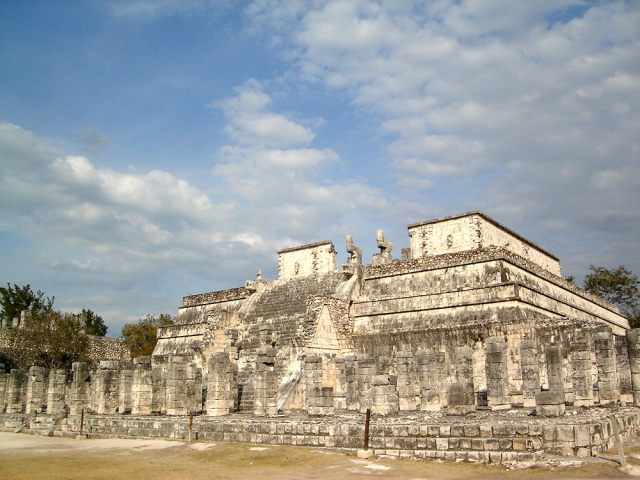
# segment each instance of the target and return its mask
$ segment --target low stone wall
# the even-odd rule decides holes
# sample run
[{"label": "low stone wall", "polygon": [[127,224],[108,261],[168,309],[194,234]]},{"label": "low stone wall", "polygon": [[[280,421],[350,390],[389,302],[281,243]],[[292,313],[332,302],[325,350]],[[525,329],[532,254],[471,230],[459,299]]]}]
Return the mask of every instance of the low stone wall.
[{"label": "low stone wall", "polygon": [[[640,410],[633,408],[607,409],[600,408],[587,410],[568,417],[551,419],[531,416],[515,411],[506,413],[480,412],[473,416],[455,417],[435,413],[410,416],[371,417],[369,446],[375,455],[412,458],[489,463],[509,463],[535,461],[545,454],[583,457],[594,456],[614,447],[615,443],[610,416],[615,415],[621,436],[626,442],[634,436],[640,419]],[[193,439],[201,441],[321,447],[345,450],[357,450],[362,448],[364,435],[364,415],[325,416],[300,415],[265,417],[234,415],[219,417],[193,417]],[[85,414],[82,432],[94,437],[189,439],[189,417],[98,415]],[[71,415],[62,421],[52,416],[43,415],[36,417],[14,414],[0,414],[0,431],[16,431],[22,426],[21,433],[50,434],[58,436],[74,436],[80,433],[81,415]]]}]

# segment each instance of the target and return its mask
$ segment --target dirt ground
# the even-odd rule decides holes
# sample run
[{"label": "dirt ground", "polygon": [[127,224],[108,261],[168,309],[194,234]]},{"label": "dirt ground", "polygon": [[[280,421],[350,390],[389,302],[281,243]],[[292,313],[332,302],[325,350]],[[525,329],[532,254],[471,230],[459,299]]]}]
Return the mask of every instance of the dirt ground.
[{"label": "dirt ground", "polygon": [[13,480],[26,479],[113,479],[117,478],[164,479],[225,479],[242,480],[270,478],[287,479],[348,479],[377,477],[387,479],[446,479],[481,478],[530,480],[553,477],[557,480],[564,478],[616,478],[628,477],[630,473],[640,475],[640,447],[632,447],[627,452],[631,468],[623,473],[613,460],[614,454],[610,452],[611,460],[592,460],[577,466],[553,466],[519,469],[511,469],[501,466],[386,459],[361,460],[348,453],[310,448],[275,446],[270,447],[232,444],[188,443],[162,440],[88,439],[71,439],[0,432],[0,478]]}]

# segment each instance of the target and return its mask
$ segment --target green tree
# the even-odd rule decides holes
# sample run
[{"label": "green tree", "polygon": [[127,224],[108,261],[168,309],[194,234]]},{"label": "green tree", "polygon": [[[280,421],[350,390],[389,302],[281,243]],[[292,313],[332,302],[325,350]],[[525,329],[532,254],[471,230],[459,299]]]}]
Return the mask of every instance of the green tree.
[{"label": "green tree", "polygon": [[74,361],[85,361],[88,347],[88,338],[84,331],[84,321],[78,315],[49,310],[30,312],[21,328],[10,330],[8,354],[19,367],[27,368],[34,365],[48,368],[70,368]]},{"label": "green tree", "polygon": [[611,303],[619,307],[621,313],[629,319],[632,328],[640,327],[640,282],[637,276],[622,265],[615,269],[608,269],[601,267],[590,266],[591,273],[587,274],[584,281],[584,289],[589,292],[599,296]]},{"label": "green tree", "polygon": [[130,349],[132,358],[147,355],[151,355],[157,343],[157,330],[158,326],[171,325],[175,323],[175,318],[168,314],[161,314],[156,317],[149,315],[135,323],[125,324],[122,329],[122,335],[124,338],[124,342]]},{"label": "green tree", "polygon": [[0,287],[0,308],[1,306],[0,316],[4,318],[12,319],[16,317],[20,317],[21,311],[27,310],[33,313],[37,313],[51,311],[55,297],[45,297],[42,291],[33,292],[29,284],[20,288],[16,283],[12,286],[7,282],[7,288]]},{"label": "green tree", "polygon": [[107,332],[108,328],[105,324],[101,316],[99,316],[94,312],[90,310],[86,309],[82,309],[81,316],[84,319],[86,328],[86,333],[92,335],[101,336],[105,336]]}]

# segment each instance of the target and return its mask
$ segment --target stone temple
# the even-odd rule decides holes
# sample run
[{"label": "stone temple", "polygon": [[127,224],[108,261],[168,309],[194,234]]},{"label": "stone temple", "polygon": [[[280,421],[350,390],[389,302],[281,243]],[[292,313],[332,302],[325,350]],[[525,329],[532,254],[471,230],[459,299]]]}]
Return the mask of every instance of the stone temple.
[{"label": "stone temple", "polygon": [[[547,414],[562,414],[565,404],[588,406],[634,402],[626,335],[629,325],[617,308],[562,279],[559,259],[482,213],[475,212],[408,225],[409,248],[402,248],[401,259],[392,259],[393,244],[385,240],[382,230],[376,232],[379,251],[368,265],[363,264],[361,250],[347,237],[348,260],[337,267],[335,245],[329,240],[279,251],[279,278],[268,282],[258,278],[242,287],[184,297],[176,326],[162,327],[150,366],[156,377],[166,379],[165,395],[149,407],[171,414],[185,413],[190,407],[183,394],[170,393],[171,372],[184,369],[201,372],[206,394],[205,411],[210,415],[221,415],[237,410],[269,415],[281,412],[305,411],[314,414],[370,410],[378,414],[443,409],[464,414],[481,406],[494,410],[526,407]],[[187,378],[199,379],[199,374],[190,373]]]},{"label": "stone temple", "polygon": [[[349,424],[368,409],[380,420],[371,440],[377,452],[410,452],[411,456],[452,459],[521,459],[541,451],[585,456],[595,454],[612,445],[611,409],[623,409],[618,419],[620,430],[628,437],[638,423],[640,400],[640,330],[632,330],[618,308],[563,279],[558,258],[479,211],[408,225],[409,247],[401,249],[400,258],[393,258],[393,245],[379,229],[375,236],[380,250],[367,265],[351,236],[347,236],[344,263],[338,264],[335,246],[330,240],[279,250],[278,279],[266,282],[260,275],[240,287],[183,297],[175,325],[159,327],[157,345],[151,357],[104,361],[94,370],[79,362],[71,373],[55,372],[39,383],[34,372],[13,371],[0,380],[0,392],[6,412],[25,413],[43,404],[55,389],[58,408],[67,408],[77,430],[80,412],[86,409],[95,433],[151,436],[161,423],[177,438],[185,434],[177,416],[197,414],[202,439],[357,448],[362,436],[361,427]],[[472,425],[466,419],[503,412],[523,412],[521,426],[490,419]],[[607,407],[602,415],[564,425],[565,412],[596,411],[588,407]],[[556,419],[549,432],[531,416]],[[143,417],[156,415],[148,427]],[[173,423],[162,423],[157,418],[174,418]],[[123,413],[138,420],[124,421]]]}]

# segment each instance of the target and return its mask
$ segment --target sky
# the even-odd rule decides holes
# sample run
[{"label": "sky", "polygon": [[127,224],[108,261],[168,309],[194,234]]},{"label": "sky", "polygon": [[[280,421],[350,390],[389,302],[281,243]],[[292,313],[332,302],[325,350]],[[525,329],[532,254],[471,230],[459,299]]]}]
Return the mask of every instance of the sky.
[{"label": "sky", "polygon": [[591,265],[614,268],[621,264],[640,275],[640,2],[552,0],[523,1],[299,0],[70,0],[65,2],[0,0],[0,284],[27,285],[55,298],[54,307],[71,312],[89,308],[104,318],[110,336],[119,336],[122,325],[151,314],[176,313],[183,296],[241,286],[261,269],[266,280],[277,278],[277,250],[330,239],[337,248],[336,265],[346,262],[345,236],[350,233],[368,261],[376,251],[375,230],[382,227],[396,259],[408,244],[407,224],[475,210],[482,211],[560,258],[564,276],[575,276],[579,285]]}]

